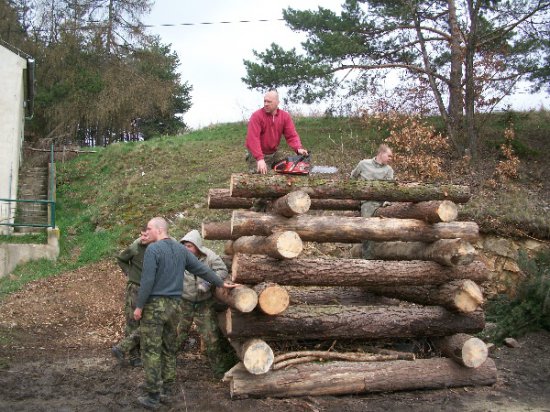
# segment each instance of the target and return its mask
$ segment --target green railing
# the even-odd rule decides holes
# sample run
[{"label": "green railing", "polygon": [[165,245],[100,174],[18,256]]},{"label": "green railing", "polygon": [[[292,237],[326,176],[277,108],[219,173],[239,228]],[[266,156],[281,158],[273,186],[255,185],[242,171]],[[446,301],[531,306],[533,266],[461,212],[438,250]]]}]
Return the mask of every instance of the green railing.
[{"label": "green railing", "polygon": [[[50,227],[55,228],[56,224],[55,217],[56,188],[55,183],[55,162],[53,145],[51,145],[50,152],[50,160],[48,170],[48,189],[47,200],[33,199],[4,199],[0,198],[0,226],[23,227]],[[24,216],[21,210],[24,204],[26,210]],[[44,217],[44,211],[47,211]],[[32,205],[29,210],[29,205]]]}]

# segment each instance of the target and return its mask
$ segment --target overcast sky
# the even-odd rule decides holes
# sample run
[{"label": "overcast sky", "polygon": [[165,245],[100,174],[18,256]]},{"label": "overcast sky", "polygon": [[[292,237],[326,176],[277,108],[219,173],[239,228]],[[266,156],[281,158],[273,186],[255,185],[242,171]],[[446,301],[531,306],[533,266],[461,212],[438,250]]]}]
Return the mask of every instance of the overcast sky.
[{"label": "overcast sky", "polygon": [[[316,9],[320,6],[340,12],[343,0],[303,0],[273,1],[249,0],[220,0],[188,1],[156,0],[151,13],[144,19],[144,23],[153,25],[149,31],[160,36],[163,43],[172,45],[172,49],[178,54],[181,63],[180,70],[182,79],[193,86],[192,97],[192,107],[184,116],[185,123],[194,129],[208,126],[212,124],[247,120],[252,112],[262,106],[263,96],[261,92],[248,90],[246,86],[240,79],[246,75],[243,59],[253,60],[252,50],[265,51],[273,41],[286,49],[293,47],[299,47],[304,38],[302,34],[292,32],[282,20],[282,10],[287,7],[303,10],[308,9]],[[543,101],[546,108],[550,108],[550,98],[541,96],[533,97],[524,92],[517,95],[510,101],[524,108],[538,108]],[[202,22],[218,23],[224,21],[236,22],[229,24],[219,24],[201,25]],[[254,22],[246,23],[237,23],[241,20],[249,20]],[[162,24],[175,24],[170,27],[163,27]],[[271,20],[268,22],[258,22],[258,20]],[[181,23],[195,23],[189,26]]]}]

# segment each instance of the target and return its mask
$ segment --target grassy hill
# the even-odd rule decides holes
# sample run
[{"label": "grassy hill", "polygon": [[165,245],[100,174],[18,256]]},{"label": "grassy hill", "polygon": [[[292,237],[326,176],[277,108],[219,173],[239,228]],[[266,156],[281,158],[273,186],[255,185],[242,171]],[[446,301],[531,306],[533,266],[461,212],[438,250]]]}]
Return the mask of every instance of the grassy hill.
[{"label": "grassy hill", "polygon": [[[96,148],[96,153],[84,154],[70,161],[57,164],[57,221],[61,231],[61,254],[58,262],[35,262],[19,267],[12,275],[0,280],[0,295],[15,290],[30,280],[69,270],[111,256],[138,236],[139,227],[156,215],[165,216],[171,224],[171,234],[177,238],[191,229],[198,228],[203,220],[227,220],[231,212],[207,210],[207,193],[209,188],[228,188],[231,173],[246,171],[244,137],[246,133],[246,123],[232,123],[208,127],[185,135],[156,138],[145,142],[117,143],[105,148]],[[463,217],[475,220],[485,230],[517,235],[531,227],[529,233],[549,237],[548,188],[548,112],[518,114],[515,123],[517,129],[516,142],[524,170],[518,180],[496,190],[484,184],[498,160],[498,147],[506,119],[496,116],[491,118],[491,126],[484,132],[483,161],[468,174],[455,166],[451,157],[445,155],[446,181],[471,184],[474,198],[461,212]],[[337,118],[297,118],[296,124],[304,145],[313,152],[314,163],[338,166],[341,176],[347,176],[360,159],[372,156],[376,147],[386,136],[386,132],[364,126],[359,119]],[[219,251],[222,243],[208,244]],[[394,168],[399,178],[399,165],[395,163]]]}]

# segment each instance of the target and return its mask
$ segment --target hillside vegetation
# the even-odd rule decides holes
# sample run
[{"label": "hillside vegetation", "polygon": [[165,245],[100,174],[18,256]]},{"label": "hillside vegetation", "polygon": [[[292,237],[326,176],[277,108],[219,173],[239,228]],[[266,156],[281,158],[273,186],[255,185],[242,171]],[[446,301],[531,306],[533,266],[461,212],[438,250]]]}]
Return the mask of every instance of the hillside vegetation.
[{"label": "hillside vegetation", "polygon": [[[185,135],[160,137],[142,142],[117,143],[104,148],[95,148],[96,153],[84,154],[70,161],[57,164],[57,220],[61,233],[61,254],[58,262],[35,262],[19,267],[12,275],[0,280],[0,293],[11,292],[30,280],[69,270],[113,255],[137,236],[141,225],[154,216],[165,216],[171,224],[171,234],[177,238],[191,229],[200,228],[202,220],[226,220],[231,215],[229,211],[207,210],[207,193],[209,188],[228,188],[231,174],[246,171],[244,140],[247,125],[241,122],[208,127]],[[451,153],[443,152],[435,154],[441,158],[443,176],[437,180],[472,185],[473,199],[461,209],[461,219],[474,219],[484,230],[508,235],[550,238],[548,150],[550,145],[547,111],[496,115],[488,117],[482,139],[481,162],[474,166],[465,164],[463,159],[453,159]],[[373,156],[375,149],[388,135],[388,131],[356,118],[296,118],[296,125],[305,146],[311,150],[314,164],[338,166],[341,178],[347,176],[360,159]],[[504,131],[512,120],[516,131],[513,146],[519,158],[520,173],[518,179],[496,182],[492,180],[497,163],[501,160],[499,148],[504,140]],[[210,246],[221,251],[221,243],[209,242]],[[396,176],[400,177],[400,164],[394,164]]]}]

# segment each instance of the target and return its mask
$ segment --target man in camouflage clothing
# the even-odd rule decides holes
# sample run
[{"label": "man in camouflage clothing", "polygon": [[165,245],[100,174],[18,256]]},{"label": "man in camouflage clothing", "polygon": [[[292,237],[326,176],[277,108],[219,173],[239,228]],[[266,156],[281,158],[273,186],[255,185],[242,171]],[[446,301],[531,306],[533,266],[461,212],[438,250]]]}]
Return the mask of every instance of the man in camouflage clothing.
[{"label": "man in camouflage clothing", "polygon": [[125,315],[126,319],[125,336],[119,343],[112,348],[112,354],[121,362],[127,354],[128,355],[130,364],[135,367],[142,365],[140,353],[140,344],[139,321],[134,320],[134,312],[140,284],[143,266],[143,262],[145,251],[150,241],[146,235],[145,229],[142,229],[140,238],[136,239],[132,244],[117,256],[117,260],[119,265],[128,278],[125,297]]},{"label": "man in camouflage clothing", "polygon": [[147,408],[156,409],[160,407],[161,393],[167,398],[173,394],[176,377],[176,329],[179,318],[183,289],[183,276],[185,269],[217,286],[231,288],[238,285],[223,280],[213,271],[203,264],[182,245],[168,236],[168,225],[165,219],[157,217],[150,220],[147,225],[146,234],[151,242],[145,251],[142,275],[134,316],[134,320],[140,320],[142,353],[147,395],[138,397],[138,402]]},{"label": "man in camouflage clothing", "polygon": [[[225,371],[235,364],[236,359],[233,349],[222,335],[218,327],[215,306],[216,302],[213,296],[213,288],[211,284],[185,271],[184,280],[184,285],[181,317],[177,329],[178,334],[177,341],[178,348],[181,349],[188,336],[191,327],[194,321],[197,327],[198,331],[206,346],[206,352],[212,369],[216,377],[221,377]],[[226,279],[228,275],[227,267],[219,255],[210,249],[204,246],[202,238],[197,230],[191,230],[180,241],[185,247],[203,263],[217,273],[222,279]]]}]

